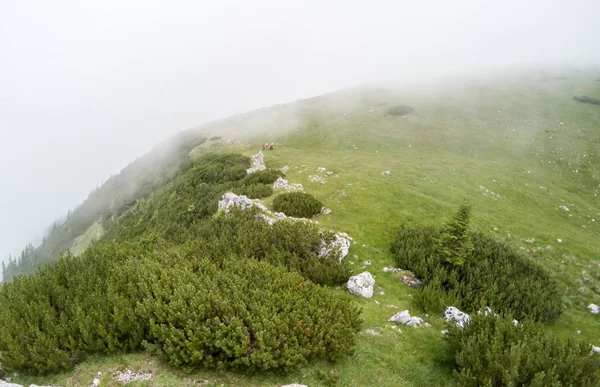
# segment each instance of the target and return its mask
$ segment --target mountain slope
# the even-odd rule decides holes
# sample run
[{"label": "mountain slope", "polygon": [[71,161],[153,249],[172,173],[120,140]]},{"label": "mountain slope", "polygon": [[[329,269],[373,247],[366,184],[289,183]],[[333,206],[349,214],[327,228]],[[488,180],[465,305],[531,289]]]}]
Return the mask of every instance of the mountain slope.
[{"label": "mountain slope", "polygon": [[[222,134],[232,141],[211,141],[210,151],[235,151],[253,155],[265,141],[278,143],[273,151],[265,152],[266,164],[272,168],[289,167],[286,178],[303,186],[333,212],[317,219],[321,227],[348,232],[356,241],[347,257],[355,274],[367,270],[374,274],[377,286],[373,300],[354,299],[363,309],[364,328],[380,330],[380,336],[359,335],[355,355],[334,365],[318,363],[288,375],[264,374],[252,376],[201,370],[188,377],[171,370],[143,354],[93,359],[83,364],[73,376],[65,375],[50,379],[50,383],[88,383],[98,371],[108,372],[126,364],[137,368],[151,367],[157,371],[156,385],[191,385],[194,379],[207,379],[215,385],[275,385],[290,381],[321,386],[331,379],[342,385],[452,385],[451,372],[440,363],[442,316],[421,316],[432,325],[431,329],[393,331],[386,320],[402,309],[418,312],[410,299],[416,292],[382,269],[394,262],[387,249],[399,225],[441,224],[467,196],[474,205],[473,228],[523,249],[523,253],[545,266],[563,285],[565,313],[550,329],[565,337],[578,337],[598,346],[599,321],[585,306],[600,299],[599,238],[600,142],[600,107],[571,100],[574,95],[600,96],[596,73],[564,71],[564,79],[546,80],[533,73],[507,79],[482,79],[478,81],[456,82],[444,89],[353,89],[235,117],[200,129],[208,136]],[[416,111],[404,117],[385,115],[389,108],[399,104],[412,106]],[[191,154],[203,154],[205,148],[196,148]],[[320,167],[334,173],[330,176],[318,171]],[[240,134],[245,128],[252,132],[244,136]]]}]

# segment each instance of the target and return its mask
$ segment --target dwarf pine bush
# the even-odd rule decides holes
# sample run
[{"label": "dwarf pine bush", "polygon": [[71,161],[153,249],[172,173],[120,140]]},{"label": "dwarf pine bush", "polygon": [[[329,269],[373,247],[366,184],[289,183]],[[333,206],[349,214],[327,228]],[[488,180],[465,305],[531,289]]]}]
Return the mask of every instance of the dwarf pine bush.
[{"label": "dwarf pine bush", "polygon": [[562,313],[561,294],[557,281],[542,267],[504,243],[482,234],[469,231],[468,240],[464,235],[465,230],[461,229],[462,236],[461,245],[454,249],[450,238],[443,236],[449,231],[447,226],[444,231],[431,227],[421,228],[400,228],[391,248],[399,266],[413,271],[424,283],[423,289],[415,295],[415,301],[422,309],[441,314],[446,306],[453,305],[467,311],[477,310],[489,305],[494,311],[510,313],[519,320],[529,318],[539,321],[553,321]]},{"label": "dwarf pine bush", "polygon": [[283,193],[276,196],[273,202],[273,209],[277,212],[283,212],[288,216],[305,218],[309,218],[318,214],[319,214],[323,206],[322,203],[311,195],[303,192],[291,192],[287,193]]},{"label": "dwarf pine bush", "polygon": [[451,325],[445,338],[448,344],[447,351],[456,371],[458,385],[467,386],[594,386],[600,385],[600,355],[592,352],[589,344],[573,340],[562,341],[545,332],[540,324],[524,321],[515,326],[512,321],[512,317],[487,317],[480,315],[473,317],[470,323],[463,328]]}]

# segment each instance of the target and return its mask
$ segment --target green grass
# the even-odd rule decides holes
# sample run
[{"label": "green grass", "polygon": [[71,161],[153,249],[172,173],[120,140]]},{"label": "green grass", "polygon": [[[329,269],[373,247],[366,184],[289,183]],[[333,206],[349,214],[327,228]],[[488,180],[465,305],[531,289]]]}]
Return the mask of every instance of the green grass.
[{"label": "green grass", "polygon": [[[288,375],[266,374],[251,376],[245,374],[205,371],[188,375],[172,369],[144,353],[105,358],[94,357],[78,366],[73,373],[47,378],[15,378],[20,382],[84,385],[90,383],[98,371],[110,372],[122,366],[155,370],[155,377],[148,385],[192,385],[194,380],[209,380],[209,385],[244,386],[273,386],[296,382],[313,386],[325,385],[334,370],[338,386],[426,386],[452,384],[452,371],[439,361],[444,344],[440,331],[445,328],[441,316],[424,316],[411,302],[412,290],[382,268],[394,263],[387,250],[400,224],[413,225],[440,224],[451,216],[466,196],[473,202],[473,228],[520,247],[554,274],[564,288],[564,313],[554,325],[547,327],[563,337],[578,337],[600,346],[600,319],[588,312],[585,305],[600,300],[592,288],[600,288],[599,243],[600,221],[600,154],[596,153],[600,140],[600,107],[573,101],[572,95],[600,96],[596,73],[568,73],[565,81],[538,82],[535,74],[500,81],[484,80],[454,84],[447,89],[393,90],[350,90],[274,108],[283,110],[287,119],[292,108],[296,113],[294,120],[280,123],[281,127],[294,129],[267,139],[280,144],[272,151],[265,152],[267,165],[275,169],[288,165],[287,179],[301,184],[332,211],[331,215],[315,217],[321,227],[347,232],[356,240],[347,259],[351,260],[356,273],[368,270],[375,276],[377,289],[372,300],[356,299],[356,303],[363,307],[364,328],[379,328],[381,336],[360,335],[355,355],[335,364],[316,363]],[[402,326],[402,334],[390,328],[387,318],[404,309],[421,316],[433,326],[416,330]],[[248,155],[256,153],[266,138],[266,130],[259,136],[245,139],[240,143],[216,143],[211,149],[234,149]],[[414,106],[415,112],[402,118],[385,116],[386,109],[399,103]],[[308,175],[316,175],[318,166],[336,173],[325,178],[325,184],[311,182]],[[213,125],[212,131],[225,131],[228,122]],[[500,195],[483,194],[480,185]],[[527,244],[523,239],[536,238],[536,244]],[[362,261],[371,260],[373,264],[363,269]],[[582,271],[587,273],[588,281],[582,282]],[[385,169],[392,172],[387,176],[380,175]],[[569,212],[559,209],[561,205],[568,206]]]},{"label": "green grass", "polygon": [[102,236],[104,232],[102,224],[98,221],[96,221],[88,228],[84,234],[76,238],[70,250],[73,255],[78,256],[82,254],[93,242],[99,240]]}]

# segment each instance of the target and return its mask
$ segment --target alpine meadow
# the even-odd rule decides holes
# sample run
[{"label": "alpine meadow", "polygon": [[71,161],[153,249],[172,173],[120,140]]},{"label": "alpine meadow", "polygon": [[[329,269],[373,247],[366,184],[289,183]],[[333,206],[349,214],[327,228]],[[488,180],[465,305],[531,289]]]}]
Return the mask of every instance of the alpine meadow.
[{"label": "alpine meadow", "polygon": [[280,386],[296,383],[309,386],[502,386],[594,386],[600,384],[600,242],[600,106],[586,101],[600,97],[599,71],[590,69],[557,68],[447,80],[442,88],[433,83],[374,87],[358,87],[253,111],[181,132],[136,160],[89,194],[87,200],[56,224],[38,247],[27,246],[21,255],[4,264],[0,298],[0,367],[12,383],[60,386],[114,386],[126,382],[142,386]]}]

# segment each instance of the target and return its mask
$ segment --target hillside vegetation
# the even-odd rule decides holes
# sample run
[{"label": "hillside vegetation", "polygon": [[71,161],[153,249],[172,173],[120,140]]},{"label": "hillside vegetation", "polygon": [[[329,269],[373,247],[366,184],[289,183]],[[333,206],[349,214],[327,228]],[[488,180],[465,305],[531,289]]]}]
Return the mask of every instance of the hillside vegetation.
[{"label": "hillside vegetation", "polygon": [[[176,172],[152,185],[143,195],[132,195],[117,212],[107,204],[119,189],[107,194],[100,209],[72,235],[66,235],[63,250],[26,249],[28,256],[39,254],[33,262],[51,262],[98,220],[105,233],[78,258],[69,255],[34,276],[22,277],[2,286],[0,351],[2,366],[44,373],[75,367],[73,371],[39,377],[23,375],[13,379],[22,383],[86,385],[102,370],[105,384],[111,385],[110,374],[121,367],[155,371],[150,385],[191,385],[206,379],[207,385],[268,386],[299,382],[309,386],[490,385],[597,385],[599,356],[591,353],[591,345],[600,346],[600,320],[586,308],[591,303],[600,304],[600,197],[600,106],[573,100],[573,96],[600,97],[597,72],[564,70],[551,80],[540,81],[537,72],[515,76],[450,82],[441,89],[431,85],[414,88],[352,89],[244,114],[198,128],[195,141],[185,142]],[[312,218],[313,223],[282,221],[270,226],[250,211],[225,214],[216,211],[222,193],[233,192],[259,198],[272,210],[279,193],[270,187],[278,175],[300,185],[332,212]],[[333,238],[328,229],[347,232],[355,241],[344,261],[317,258],[321,241]],[[350,296],[343,285],[350,275],[370,271],[376,282],[372,299]],[[266,140],[276,143],[274,151],[265,151],[266,173],[246,176],[249,160]],[[474,318],[465,330],[443,321],[443,309],[450,302]],[[432,326],[415,329],[387,321],[403,309],[420,316]],[[467,229],[449,228],[465,197],[472,205]],[[388,266],[412,270],[423,283],[423,287],[408,287]],[[17,339],[28,325],[36,346]],[[233,321],[222,331],[212,322],[217,315]],[[415,109],[403,115],[387,114],[396,105]],[[52,364],[46,360],[58,344],[62,358]],[[488,306],[501,316],[476,316]],[[283,350],[282,334],[295,353]],[[213,289],[213,301],[207,301],[205,289]],[[41,310],[47,318],[29,321]],[[285,175],[276,171],[287,165]]]}]

